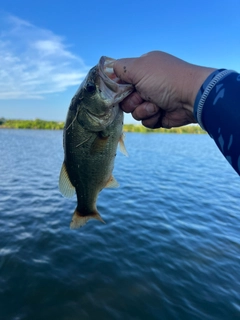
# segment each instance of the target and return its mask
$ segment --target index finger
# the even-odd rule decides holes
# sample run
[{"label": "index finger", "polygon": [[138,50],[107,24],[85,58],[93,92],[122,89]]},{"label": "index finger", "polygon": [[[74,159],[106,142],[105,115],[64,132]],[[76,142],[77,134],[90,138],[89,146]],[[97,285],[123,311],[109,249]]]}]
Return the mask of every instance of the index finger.
[{"label": "index finger", "polygon": [[113,68],[116,75],[122,80],[128,83],[134,84],[134,82],[133,75],[131,71],[132,70],[133,62],[137,59],[135,58],[125,58],[123,59],[119,59],[114,61]]},{"label": "index finger", "polygon": [[132,113],[136,108],[139,105],[144,101],[141,97],[138,92],[135,91],[132,93],[121,102],[121,108],[127,113]]}]

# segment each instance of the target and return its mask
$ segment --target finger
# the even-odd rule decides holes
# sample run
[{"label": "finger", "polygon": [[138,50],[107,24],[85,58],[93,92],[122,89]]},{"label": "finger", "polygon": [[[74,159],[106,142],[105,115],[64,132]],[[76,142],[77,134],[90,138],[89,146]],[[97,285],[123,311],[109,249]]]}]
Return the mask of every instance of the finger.
[{"label": "finger", "polygon": [[141,120],[146,119],[151,117],[159,112],[159,108],[154,104],[150,102],[146,101],[136,107],[132,114],[133,117],[137,120]]},{"label": "finger", "polygon": [[122,80],[128,83],[130,83],[134,84],[132,73],[129,71],[132,70],[132,66],[133,62],[137,59],[133,58],[125,58],[123,59],[119,59],[114,62],[113,68],[116,75]]},{"label": "finger", "polygon": [[192,112],[184,110],[185,109],[178,109],[178,110],[171,112],[166,113],[162,120],[162,127],[166,128],[177,127],[185,125],[196,122],[193,117]]},{"label": "finger", "polygon": [[122,101],[120,105],[123,111],[127,112],[128,113],[132,113],[136,108],[138,106],[143,102],[143,100],[139,94],[135,91]]},{"label": "finger", "polygon": [[147,119],[144,119],[142,122],[142,124],[146,127],[153,129],[162,127],[162,120],[164,116],[165,112],[163,110],[159,109],[159,111],[151,117]]}]

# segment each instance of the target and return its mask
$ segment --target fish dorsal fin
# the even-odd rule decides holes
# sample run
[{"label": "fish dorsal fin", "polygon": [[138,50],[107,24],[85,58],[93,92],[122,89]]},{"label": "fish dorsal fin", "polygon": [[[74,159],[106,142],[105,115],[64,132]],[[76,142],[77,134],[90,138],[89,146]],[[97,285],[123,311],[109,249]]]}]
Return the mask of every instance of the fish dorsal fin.
[{"label": "fish dorsal fin", "polygon": [[124,141],[124,139],[125,137],[123,132],[119,140],[119,146],[120,150],[124,155],[128,157],[128,153],[125,146]]},{"label": "fish dorsal fin", "polygon": [[105,187],[106,188],[115,188],[119,187],[119,185],[117,181],[112,174]]},{"label": "fish dorsal fin", "polygon": [[67,171],[66,166],[64,161],[63,163],[60,174],[59,179],[59,189],[63,196],[70,198],[71,197],[75,194],[75,189],[71,182],[70,181]]}]

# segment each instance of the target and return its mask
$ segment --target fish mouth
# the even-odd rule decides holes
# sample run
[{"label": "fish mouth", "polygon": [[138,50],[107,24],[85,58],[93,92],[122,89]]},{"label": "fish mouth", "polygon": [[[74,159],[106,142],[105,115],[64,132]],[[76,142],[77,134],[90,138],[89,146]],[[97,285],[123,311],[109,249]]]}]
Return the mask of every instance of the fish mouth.
[{"label": "fish mouth", "polygon": [[109,57],[103,56],[100,58],[99,65],[99,70],[100,82],[99,87],[102,94],[102,98],[111,100],[113,102],[112,104],[121,102],[124,98],[128,96],[134,89],[133,85],[132,84],[124,83],[121,79],[117,77],[115,73],[114,74],[113,66],[115,59]]}]

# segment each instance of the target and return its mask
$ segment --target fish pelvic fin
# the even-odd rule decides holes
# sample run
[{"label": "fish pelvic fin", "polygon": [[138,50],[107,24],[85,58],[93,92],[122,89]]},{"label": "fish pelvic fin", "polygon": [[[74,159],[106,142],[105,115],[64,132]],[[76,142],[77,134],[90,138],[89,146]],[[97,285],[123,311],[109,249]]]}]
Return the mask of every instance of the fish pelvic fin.
[{"label": "fish pelvic fin", "polygon": [[59,179],[59,189],[63,196],[70,198],[71,197],[75,194],[75,189],[74,187],[70,181],[67,170],[65,162],[63,162],[63,163],[60,174]]},{"label": "fish pelvic fin", "polygon": [[106,188],[115,188],[119,187],[119,183],[117,181],[112,174],[105,187]]},{"label": "fish pelvic fin", "polygon": [[119,140],[119,146],[120,150],[124,155],[128,157],[128,153],[125,146],[124,142],[125,136],[123,132]]},{"label": "fish pelvic fin", "polygon": [[70,228],[73,229],[77,229],[83,226],[91,219],[95,219],[100,221],[105,224],[104,220],[102,218],[98,212],[99,211],[95,210],[88,215],[81,215],[81,214],[78,210],[78,208],[76,208],[72,217],[72,220],[70,224]]}]

